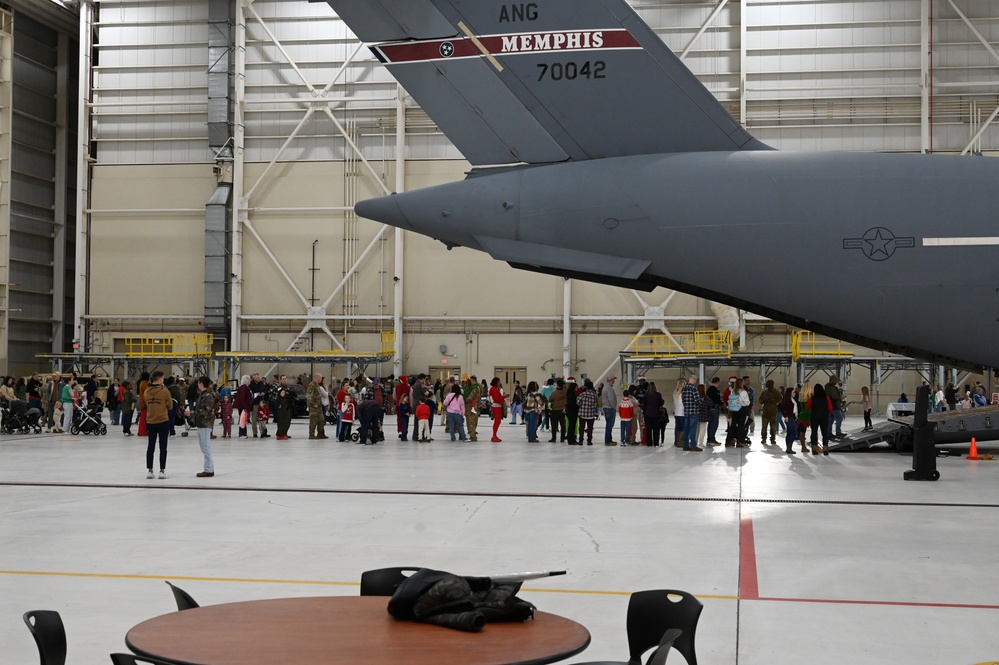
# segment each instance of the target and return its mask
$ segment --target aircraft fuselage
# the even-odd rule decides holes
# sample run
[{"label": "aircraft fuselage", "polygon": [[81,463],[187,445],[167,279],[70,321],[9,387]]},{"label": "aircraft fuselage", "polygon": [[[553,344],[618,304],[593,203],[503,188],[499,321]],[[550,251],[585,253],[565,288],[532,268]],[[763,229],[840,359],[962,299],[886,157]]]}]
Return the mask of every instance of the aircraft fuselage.
[{"label": "aircraft fuselage", "polygon": [[363,202],[356,207],[360,215],[440,239],[444,244],[477,248],[518,266],[618,285],[665,286],[733,305],[841,339],[949,365],[999,367],[999,355],[992,340],[999,327],[994,311],[999,300],[999,269],[992,262],[999,236],[993,205],[999,197],[999,159],[898,154],[805,153],[746,151],[661,154],[476,171],[463,181]]}]

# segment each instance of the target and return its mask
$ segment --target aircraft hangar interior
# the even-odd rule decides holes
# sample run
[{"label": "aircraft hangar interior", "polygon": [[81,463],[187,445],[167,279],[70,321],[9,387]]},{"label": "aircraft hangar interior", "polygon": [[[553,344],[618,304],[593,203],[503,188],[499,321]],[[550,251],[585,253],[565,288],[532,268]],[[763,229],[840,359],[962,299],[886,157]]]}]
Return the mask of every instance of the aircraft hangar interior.
[{"label": "aircraft hangar interior", "polygon": [[[586,643],[521,662],[623,660],[629,647],[625,616],[631,592],[649,589],[689,590],[705,605],[695,643],[701,663],[999,663],[990,633],[998,605],[979,575],[998,545],[991,417],[999,414],[993,248],[999,161],[999,4],[993,0],[0,0],[0,376],[26,379],[36,372],[135,379],[153,369],[237,386],[243,375],[364,378],[385,386],[384,446],[315,442],[303,419],[291,424],[292,440],[213,441],[221,472],[209,487],[193,473],[202,467],[193,419],[171,437],[171,475],[143,481],[142,436],[129,440],[116,421],[94,437],[9,427],[12,410],[5,405],[0,436],[0,640],[13,662],[33,662],[36,647],[19,617],[29,609],[61,612],[68,636],[69,662],[107,662],[107,653],[131,650],[164,662],[212,665],[235,661],[143,650],[136,624],[173,609],[159,579],[177,579],[207,604],[289,597],[355,595],[364,570],[411,563],[466,574],[566,569],[566,577],[527,581],[521,595],[589,630]],[[479,444],[450,450],[439,415],[436,442],[403,444],[390,396],[398,376],[499,378],[509,399],[516,381],[610,384],[617,396],[642,379],[656,384],[674,421],[674,389],[680,381],[749,376],[759,398],[769,380],[776,386],[840,384],[845,437],[825,446],[825,455],[769,444],[758,409],[748,447],[629,446],[598,409],[592,449],[532,442],[506,416],[477,415]],[[693,620],[681,656],[695,665]],[[323,661],[348,662],[329,645]]]}]

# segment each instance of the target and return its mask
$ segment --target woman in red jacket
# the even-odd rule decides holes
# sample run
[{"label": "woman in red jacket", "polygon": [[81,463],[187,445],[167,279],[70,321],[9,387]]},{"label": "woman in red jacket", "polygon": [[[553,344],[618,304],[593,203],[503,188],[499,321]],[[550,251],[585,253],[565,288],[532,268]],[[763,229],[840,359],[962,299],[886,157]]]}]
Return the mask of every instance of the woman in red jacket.
[{"label": "woman in red jacket", "polygon": [[503,407],[506,398],[499,378],[495,377],[491,382],[489,392],[491,403],[491,409],[493,420],[493,433],[491,441],[495,443],[502,441],[497,436],[499,426],[503,419]]},{"label": "woman in red jacket", "polygon": [[[240,384],[233,402],[234,410],[239,411],[238,420],[239,425],[238,436],[239,439],[247,439],[247,424],[253,399],[251,390],[249,386],[251,377],[248,374],[241,377]],[[244,421],[244,413],[247,415]]]}]

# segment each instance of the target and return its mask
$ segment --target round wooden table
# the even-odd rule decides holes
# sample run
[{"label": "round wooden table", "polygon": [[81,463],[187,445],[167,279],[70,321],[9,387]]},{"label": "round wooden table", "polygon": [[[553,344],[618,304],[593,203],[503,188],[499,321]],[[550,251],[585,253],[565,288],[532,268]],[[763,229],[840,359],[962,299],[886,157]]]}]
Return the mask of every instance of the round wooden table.
[{"label": "round wooden table", "polygon": [[585,627],[561,616],[537,611],[534,621],[488,624],[480,633],[468,633],[436,626],[396,620],[386,612],[388,597],[338,596],[271,599],[208,606],[162,615],[134,626],[126,636],[126,645],[136,654],[182,665],[367,665],[520,665],[550,663],[571,657],[587,647],[591,638]]}]

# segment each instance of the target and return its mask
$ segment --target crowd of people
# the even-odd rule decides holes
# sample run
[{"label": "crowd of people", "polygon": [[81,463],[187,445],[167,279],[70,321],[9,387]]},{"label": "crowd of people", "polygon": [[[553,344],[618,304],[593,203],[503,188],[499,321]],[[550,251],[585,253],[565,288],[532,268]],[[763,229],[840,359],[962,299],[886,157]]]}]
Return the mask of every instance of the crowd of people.
[{"label": "crowd of people", "polygon": [[[775,445],[782,436],[786,454],[795,455],[794,444],[799,444],[802,453],[828,454],[830,441],[844,436],[842,426],[846,404],[842,382],[834,375],[824,384],[808,381],[786,389],[769,380],[758,394],[749,376],[731,376],[723,391],[720,377],[713,377],[706,386],[693,377],[678,379],[672,392],[665,395],[643,376],[618,393],[615,375],[596,385],[589,379],[548,378],[543,385],[514,381],[508,392],[498,377],[480,382],[476,376],[433,380],[427,374],[373,379],[363,375],[338,381],[319,374],[296,377],[297,391],[286,375],[275,375],[268,383],[257,373],[242,376],[234,384],[217,385],[208,378],[173,377],[159,371],[141,374],[136,381],[115,379],[99,398],[99,377],[55,374],[44,379],[37,373],[27,379],[8,376],[0,379],[0,404],[8,414],[18,402],[30,424],[56,434],[69,431],[79,409],[100,415],[106,407],[112,424],[131,437],[133,423],[148,440],[146,455],[147,478],[155,478],[154,458],[158,447],[158,478],[166,478],[167,444],[178,428],[196,429],[205,463],[199,477],[215,476],[211,445],[217,420],[221,438],[240,438],[269,438],[268,422],[275,423],[277,441],[289,440],[292,417],[300,410],[299,393],[304,389],[310,441],[328,439],[326,425],[334,427],[336,440],[371,445],[384,440],[384,415],[394,413],[399,441],[431,442],[436,419],[451,441],[478,441],[480,417],[490,418],[491,442],[500,444],[499,427],[504,422],[526,426],[526,441],[539,444],[543,432],[551,443],[593,445],[597,420],[603,418],[603,443],[607,446],[666,446],[668,425],[673,421],[673,446],[697,453],[710,446],[748,448],[758,412],[762,444]],[[952,382],[930,391],[930,409],[935,412],[983,406],[988,403],[981,382],[960,392]],[[864,386],[861,395],[865,431],[873,428],[870,390]],[[723,416],[726,430],[719,436]]]}]

